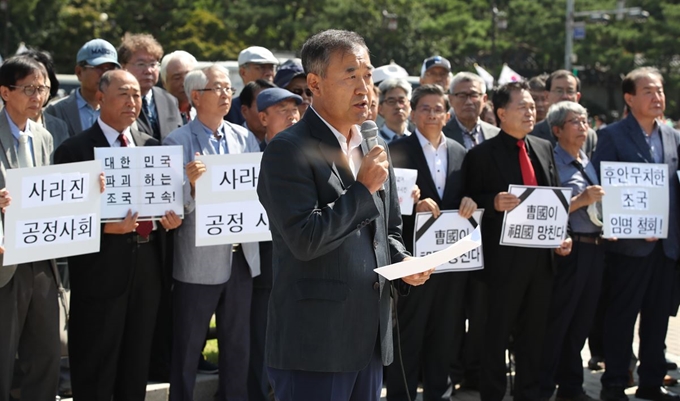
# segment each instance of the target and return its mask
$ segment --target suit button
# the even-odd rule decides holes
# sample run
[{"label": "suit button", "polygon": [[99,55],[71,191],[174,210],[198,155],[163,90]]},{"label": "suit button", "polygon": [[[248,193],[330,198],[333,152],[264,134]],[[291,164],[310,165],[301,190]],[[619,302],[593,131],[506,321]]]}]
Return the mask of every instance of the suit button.
[{"label": "suit button", "polygon": [[374,290],[376,290],[376,291],[380,289],[380,284],[379,282],[375,282],[373,286]]},{"label": "suit button", "polygon": [[373,245],[374,249],[377,249],[378,247],[378,242],[375,240],[374,239]]}]

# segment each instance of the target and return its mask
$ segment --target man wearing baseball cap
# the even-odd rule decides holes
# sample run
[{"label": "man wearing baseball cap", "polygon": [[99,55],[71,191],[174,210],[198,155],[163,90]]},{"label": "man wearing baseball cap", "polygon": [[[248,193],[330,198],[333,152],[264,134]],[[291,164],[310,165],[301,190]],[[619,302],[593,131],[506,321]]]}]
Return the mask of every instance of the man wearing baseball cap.
[{"label": "man wearing baseball cap", "polygon": [[96,97],[100,78],[104,72],[115,69],[120,68],[117,58],[117,51],[112,44],[102,39],[93,39],[84,44],[78,52],[75,69],[75,73],[82,86],[68,96],[50,105],[45,112],[61,119],[67,123],[69,130],[69,136],[73,136],[92,126],[99,116],[99,104]]},{"label": "man wearing baseball cap", "polygon": [[306,75],[300,62],[293,59],[290,59],[279,68],[274,79],[274,84],[279,87],[287,90],[301,97],[303,101],[297,106],[301,117],[305,112],[312,103],[312,97],[313,95],[307,84]]},{"label": "man wearing baseball cap", "polygon": [[[244,85],[258,79],[264,79],[273,82],[275,72],[275,68],[279,63],[278,59],[273,55],[271,51],[263,47],[257,46],[251,46],[241,51],[238,56],[239,72]],[[236,97],[232,101],[231,107],[224,119],[235,124],[242,125],[246,121],[241,112],[241,106],[240,97]]]},{"label": "man wearing baseball cap", "polygon": [[431,84],[439,84],[445,91],[448,90],[451,80],[451,65],[448,59],[441,56],[433,56],[424,60],[421,70],[420,85]]},{"label": "man wearing baseball cap", "polygon": [[272,88],[264,90],[257,95],[257,105],[259,112],[260,121],[266,130],[266,134],[264,143],[268,143],[273,139],[275,135],[296,123],[300,120],[300,115],[297,107],[302,103],[302,97],[282,88]]}]

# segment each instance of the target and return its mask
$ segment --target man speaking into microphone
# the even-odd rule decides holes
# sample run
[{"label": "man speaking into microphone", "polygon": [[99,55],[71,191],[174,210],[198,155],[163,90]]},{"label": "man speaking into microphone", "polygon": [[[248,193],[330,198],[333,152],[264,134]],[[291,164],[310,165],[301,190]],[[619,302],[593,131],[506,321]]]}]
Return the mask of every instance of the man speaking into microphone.
[{"label": "man speaking into microphone", "polygon": [[[268,145],[263,156],[258,186],[259,197],[268,214],[272,234],[274,278],[269,307],[265,356],[269,375],[277,400],[285,401],[379,401],[382,382],[382,366],[392,363],[393,353],[389,284],[372,270],[377,267],[401,261],[408,257],[401,236],[401,220],[395,179],[383,141],[371,149],[364,143],[357,126],[366,119],[368,112],[368,92],[372,86],[372,66],[364,39],[353,31],[327,30],[312,36],[302,47],[301,56],[309,88],[313,91],[314,102],[301,121],[276,136]],[[401,290],[407,290],[409,285],[420,285],[427,281],[431,271],[403,278],[396,286]]]}]

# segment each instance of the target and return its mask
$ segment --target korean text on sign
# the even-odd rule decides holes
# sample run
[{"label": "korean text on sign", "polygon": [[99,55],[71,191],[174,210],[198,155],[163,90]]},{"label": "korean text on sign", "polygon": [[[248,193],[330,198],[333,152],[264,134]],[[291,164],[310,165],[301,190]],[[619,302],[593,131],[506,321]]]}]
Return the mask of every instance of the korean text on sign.
[{"label": "korean text on sign", "polygon": [[416,184],[418,171],[414,169],[393,168],[395,175],[400,207],[402,215],[412,215],[414,203],[413,201],[412,192]]},{"label": "korean text on sign", "polygon": [[206,173],[196,182],[196,245],[199,246],[266,241],[271,239],[267,215],[259,200],[256,191],[262,153],[246,153],[241,154],[207,155],[197,156],[197,160],[202,160],[206,167]]},{"label": "korean text on sign", "polygon": [[[476,211],[470,219],[461,218],[457,210],[446,210],[441,212],[440,216],[435,220],[430,212],[416,214],[414,229],[414,256],[421,257],[440,251],[457,242],[471,233],[481,221],[483,209]],[[483,268],[483,258],[481,245],[442,265],[438,266],[434,271],[438,273],[445,272],[478,270]]]},{"label": "korean text on sign", "polygon": [[129,210],[139,213],[139,220],[160,219],[167,211],[174,210],[179,216],[183,215],[182,185],[183,181],[183,158],[181,146],[149,147],[95,148],[95,158],[102,161],[106,179],[106,189],[102,202],[102,218],[108,221],[118,221],[123,219]]},{"label": "korean text on sign", "polygon": [[572,190],[568,188],[546,187],[535,187],[510,185],[508,192],[517,196],[520,200],[520,204],[512,210],[505,213],[500,243],[502,245],[538,248],[558,248],[566,237],[568,219]]},{"label": "korean text on sign", "polygon": [[666,164],[602,162],[600,168],[602,186],[606,194],[602,199],[603,213],[603,236],[607,238],[666,238],[668,229],[667,224],[668,219],[670,174]]},{"label": "korean text on sign", "polygon": [[4,227],[6,231],[4,265],[32,262],[95,252],[99,251],[100,223],[100,207],[101,197],[99,185],[100,163],[96,161],[23,169],[11,169],[7,171],[7,189],[14,195],[11,206],[7,208]]}]

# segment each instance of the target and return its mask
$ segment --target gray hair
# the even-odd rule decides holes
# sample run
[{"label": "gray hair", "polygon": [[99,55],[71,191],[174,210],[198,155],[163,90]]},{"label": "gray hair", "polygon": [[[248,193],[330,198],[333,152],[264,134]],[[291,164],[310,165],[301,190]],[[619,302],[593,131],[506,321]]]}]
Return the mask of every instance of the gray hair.
[{"label": "gray hair", "polygon": [[449,93],[452,94],[455,86],[462,82],[475,82],[479,84],[481,89],[481,93],[484,94],[486,93],[486,84],[484,80],[478,75],[470,72],[458,72],[453,78],[450,85],[449,89]]},{"label": "gray hair", "polygon": [[209,80],[207,76],[211,71],[216,71],[224,73],[229,80],[229,71],[224,67],[217,64],[213,64],[207,67],[189,72],[185,78],[184,85],[184,91],[192,107],[194,106],[191,96],[191,93],[196,90],[205,89]]},{"label": "gray hair", "polygon": [[167,67],[171,61],[177,60],[185,62],[191,65],[192,70],[197,63],[196,58],[191,54],[185,51],[181,50],[177,50],[164,56],[161,61],[160,70],[161,81],[165,84],[167,76]]},{"label": "gray hair", "polygon": [[354,51],[357,47],[362,47],[368,51],[367,47],[363,38],[355,32],[343,30],[335,30],[331,29],[316,34],[309,38],[303,45],[301,51],[301,56],[304,72],[314,74],[324,78],[332,54],[337,51],[348,52]]},{"label": "gray hair", "polygon": [[405,92],[407,100],[410,100],[412,92],[412,88],[408,81],[404,78],[393,78],[395,77],[386,79],[380,83],[379,87],[380,91],[379,104],[383,103],[386,93],[394,89],[401,89]]},{"label": "gray hair", "polygon": [[580,116],[587,116],[587,109],[575,102],[569,101],[561,101],[551,106],[548,111],[546,118],[551,127],[564,127],[568,114],[573,113]]}]

